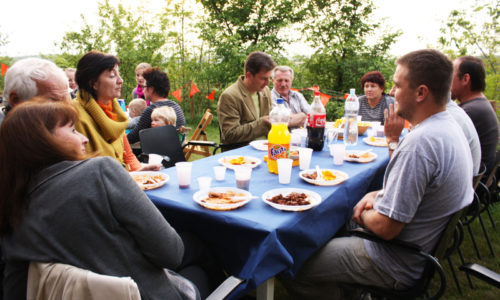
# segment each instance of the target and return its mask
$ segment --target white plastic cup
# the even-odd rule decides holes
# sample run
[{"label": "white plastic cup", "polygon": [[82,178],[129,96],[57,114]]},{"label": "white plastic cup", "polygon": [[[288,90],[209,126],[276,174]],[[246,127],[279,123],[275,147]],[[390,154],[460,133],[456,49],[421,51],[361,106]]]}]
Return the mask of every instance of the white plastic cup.
[{"label": "white plastic cup", "polygon": [[161,164],[163,159],[163,156],[156,154],[149,154],[148,157],[148,163],[151,164]]},{"label": "white plastic cup", "polygon": [[333,161],[334,165],[342,165],[343,163],[346,150],[346,148],[345,144],[341,143],[342,144],[335,144],[331,145],[331,150],[333,153]]},{"label": "white plastic cup", "polygon": [[313,150],[310,148],[299,148],[299,160],[300,170],[305,170],[309,169]]},{"label": "white plastic cup", "polygon": [[175,164],[176,168],[179,187],[180,188],[182,189],[189,188],[191,179],[191,175],[192,163],[190,162],[178,162]]},{"label": "white plastic cup", "polygon": [[225,177],[226,167],[224,166],[214,166],[214,170],[215,178],[217,181],[224,181]]},{"label": "white plastic cup", "polygon": [[288,158],[281,158],[277,160],[278,170],[279,183],[282,184],[289,184],[291,179],[291,175],[292,167],[293,160]]},{"label": "white plastic cup", "polygon": [[210,188],[211,184],[211,182],[212,178],[207,176],[203,176],[205,177],[200,177],[196,180],[198,180],[198,185],[200,190],[208,190]]},{"label": "white plastic cup", "polygon": [[237,188],[247,190],[249,190],[250,179],[251,179],[252,168],[244,166],[238,166],[234,168],[235,174],[236,184]]}]

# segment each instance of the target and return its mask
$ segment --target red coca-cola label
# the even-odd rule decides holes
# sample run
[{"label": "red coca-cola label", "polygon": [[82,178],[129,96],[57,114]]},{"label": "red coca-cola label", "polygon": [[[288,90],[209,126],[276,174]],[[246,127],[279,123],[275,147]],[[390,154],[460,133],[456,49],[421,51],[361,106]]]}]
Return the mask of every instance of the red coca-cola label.
[{"label": "red coca-cola label", "polygon": [[308,114],[308,127],[319,128],[323,128],[325,127],[326,119],[326,114]]}]

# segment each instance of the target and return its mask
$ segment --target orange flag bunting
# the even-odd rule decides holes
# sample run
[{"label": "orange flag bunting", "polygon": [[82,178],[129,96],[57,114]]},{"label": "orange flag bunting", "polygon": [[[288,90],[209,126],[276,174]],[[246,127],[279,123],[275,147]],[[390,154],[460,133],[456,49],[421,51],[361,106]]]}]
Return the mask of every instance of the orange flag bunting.
[{"label": "orange flag bunting", "polygon": [[290,90],[298,92],[300,90],[295,88],[290,88]]},{"label": "orange flag bunting", "polygon": [[320,93],[320,98],[323,105],[323,106],[327,106],[326,105],[329,101],[329,100],[332,96],[322,93]]},{"label": "orange flag bunting", "polygon": [[208,99],[212,101],[214,100],[215,90],[216,89],[212,90],[212,92],[207,96],[205,97]]},{"label": "orange flag bunting", "polygon": [[190,98],[197,93],[200,92],[200,91],[194,83],[191,86],[190,92],[189,95]]},{"label": "orange flag bunting", "polygon": [[174,96],[179,102],[182,102],[182,97],[181,99],[182,92],[182,88],[179,89],[171,93],[173,97]]},{"label": "orange flag bunting", "polygon": [[9,67],[9,66],[2,64],[1,65],[1,76],[4,76],[6,72]]}]

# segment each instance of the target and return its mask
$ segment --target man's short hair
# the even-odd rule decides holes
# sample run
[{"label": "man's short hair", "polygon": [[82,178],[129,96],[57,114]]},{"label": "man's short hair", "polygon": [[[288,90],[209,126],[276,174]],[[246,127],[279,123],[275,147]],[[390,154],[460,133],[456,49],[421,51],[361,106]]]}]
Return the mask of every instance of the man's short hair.
[{"label": "man's short hair", "polygon": [[245,73],[250,72],[253,76],[263,70],[267,72],[273,70],[276,64],[270,56],[266,53],[257,51],[250,53],[245,62],[244,68]]},{"label": "man's short hair", "polygon": [[425,49],[411,52],[397,59],[396,63],[408,68],[408,73],[406,79],[409,81],[410,87],[415,88],[421,85],[426,85],[435,98],[437,104],[444,105],[447,103],[451,85],[453,72],[453,64],[445,55],[438,51],[433,49]]},{"label": "man's short hair", "polygon": [[486,86],[485,79],[486,75],[485,74],[484,62],[480,59],[475,57],[469,56],[464,56],[457,59],[459,63],[458,72],[458,78],[462,79],[463,75],[469,74],[471,83],[471,91],[478,92],[483,92]]},{"label": "man's short hair", "polygon": [[156,94],[161,97],[167,98],[170,88],[170,82],[167,74],[157,67],[153,68],[150,68],[143,72],[143,76],[146,81],[147,87],[153,87]]},{"label": "man's short hair", "polygon": [[293,69],[287,66],[277,66],[273,69],[272,74],[273,79],[275,77],[275,73],[276,71],[285,72],[290,72],[293,80],[294,74],[294,73]]},{"label": "man's short hair", "polygon": [[382,73],[378,71],[373,71],[366,73],[361,79],[361,89],[364,89],[364,86],[366,82],[371,82],[377,84],[383,90],[385,90],[386,86],[386,82],[384,77]]},{"label": "man's short hair", "polygon": [[52,76],[60,79],[63,81],[67,81],[67,77],[63,70],[54,63],[48,60],[37,58],[28,58],[17,61],[9,68],[5,74],[4,101],[7,106],[10,106],[9,99],[11,91],[15,91],[20,101],[26,101],[38,95],[38,88],[37,83],[50,79]]}]

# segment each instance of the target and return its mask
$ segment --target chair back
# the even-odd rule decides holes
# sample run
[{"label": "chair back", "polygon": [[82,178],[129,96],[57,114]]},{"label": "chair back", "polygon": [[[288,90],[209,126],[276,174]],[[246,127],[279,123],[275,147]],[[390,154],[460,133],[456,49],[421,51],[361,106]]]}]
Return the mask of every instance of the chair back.
[{"label": "chair back", "polygon": [[189,141],[187,141],[188,145],[184,149],[186,159],[190,158],[191,154],[196,154],[201,155],[206,157],[211,155],[210,151],[208,146],[201,146],[189,145],[189,142],[198,141],[208,141],[206,130],[207,126],[212,122],[213,116],[208,108],[199,123]]},{"label": "chair back", "polygon": [[473,187],[475,191],[476,189],[478,184],[486,172],[486,165],[483,163],[481,163],[480,168],[478,174],[473,177]]},{"label": "chair back", "polygon": [[143,154],[156,154],[165,156],[163,165],[167,168],[175,165],[176,162],[186,161],[178,136],[177,131],[174,126],[169,125],[160,127],[143,129],[139,133]]}]

